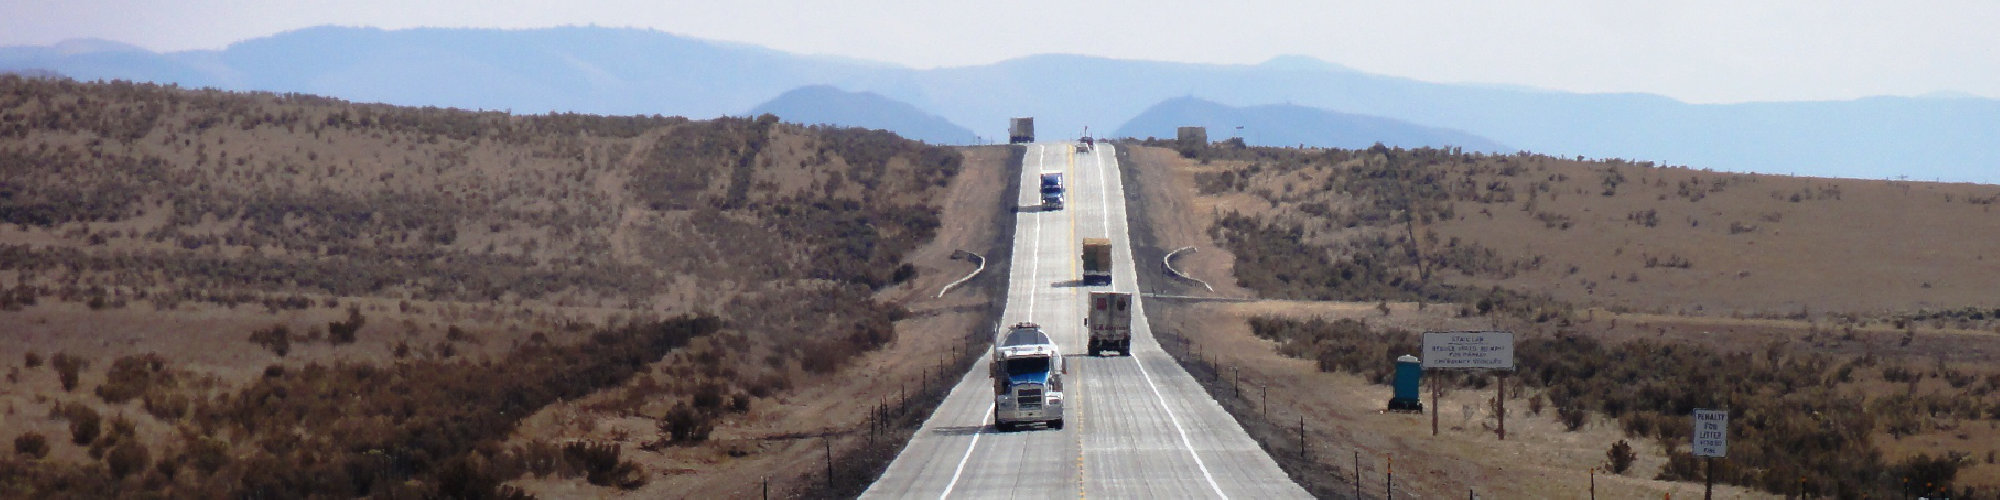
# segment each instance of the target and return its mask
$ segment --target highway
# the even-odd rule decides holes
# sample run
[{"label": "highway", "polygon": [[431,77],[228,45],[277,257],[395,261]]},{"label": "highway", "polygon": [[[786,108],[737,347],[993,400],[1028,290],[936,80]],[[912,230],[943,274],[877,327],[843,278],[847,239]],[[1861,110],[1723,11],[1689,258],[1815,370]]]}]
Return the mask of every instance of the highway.
[{"label": "highway", "polygon": [[[1105,236],[1113,241],[1114,278],[1109,290],[1137,292],[1136,267],[1128,235],[1124,193],[1112,145],[1077,153],[1075,143],[1028,144],[1022,167],[1014,246],[1003,325],[1029,320],[1041,324],[1068,357],[1065,428],[999,432],[992,426],[993,390],[985,361],[974,365],[863,498],[1244,498],[1309,498],[1210,396],[1158,346],[1144,317],[1142,299],[1134,297],[1133,356],[1091,357],[1084,351],[1083,304],[1088,291],[1107,288],[1079,286],[1081,239]],[[1038,174],[1045,171],[1063,171],[1068,190],[1065,210],[1039,211]]]}]

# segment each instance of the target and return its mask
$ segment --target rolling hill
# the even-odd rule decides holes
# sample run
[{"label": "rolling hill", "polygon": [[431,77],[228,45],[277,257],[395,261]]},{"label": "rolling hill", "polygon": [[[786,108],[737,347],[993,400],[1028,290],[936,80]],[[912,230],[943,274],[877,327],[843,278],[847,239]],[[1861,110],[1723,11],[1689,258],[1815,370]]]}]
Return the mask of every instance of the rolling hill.
[{"label": "rolling hill", "polygon": [[903,137],[933,144],[968,145],[979,143],[979,138],[972,131],[911,105],[870,92],[847,92],[830,86],[814,85],[791,90],[750,110],[749,115],[774,114],[787,123],[818,124],[888,130]]},{"label": "rolling hill", "polygon": [[1488,139],[1459,131],[1419,125],[1388,118],[1334,112],[1294,105],[1274,105],[1233,107],[1191,97],[1166,100],[1146,110],[1117,129],[1113,135],[1119,137],[1174,137],[1178,126],[1203,126],[1208,128],[1212,141],[1238,132],[1249,145],[1326,147],[1356,149],[1365,148],[1378,142],[1391,147],[1460,147],[1471,151],[1501,152],[1507,148]]},{"label": "rolling hill", "polygon": [[1366,73],[1303,56],[1281,56],[1259,64],[1198,64],[1110,59],[1075,55],[1039,55],[975,66],[917,69],[859,60],[792,54],[748,45],[707,41],[647,30],[583,27],[520,30],[458,29],[388,29],[317,27],[240,42],[221,50],[157,54],[113,42],[93,41],[0,49],[0,70],[43,69],[85,80],[126,79],[225,89],[307,93],[399,105],[613,114],[656,114],[709,117],[740,113],[787,91],[809,85],[829,85],[903,101],[989,137],[1000,137],[1009,116],[1035,116],[1042,130],[1065,131],[1123,123],[1163,100],[1189,95],[1236,107],[1283,103],[1459,130],[1516,148],[1563,157],[1625,158],[1711,169],[1861,178],[1908,177],[2000,183],[2000,149],[2000,100],[1943,94],[1914,97],[1871,97],[1845,101],[1693,104],[1650,94],[1576,94],[1510,86],[1435,83]]}]

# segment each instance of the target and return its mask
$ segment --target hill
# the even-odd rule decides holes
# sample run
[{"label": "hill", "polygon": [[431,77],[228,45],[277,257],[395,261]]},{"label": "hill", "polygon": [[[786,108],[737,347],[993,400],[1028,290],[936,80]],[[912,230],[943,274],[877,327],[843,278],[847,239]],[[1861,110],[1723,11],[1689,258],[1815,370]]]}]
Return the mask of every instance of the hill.
[{"label": "hill", "polygon": [[[1497,155],[1379,147],[1363,149],[1210,148],[1193,160],[1164,149],[1137,148],[1131,169],[1157,240],[1142,248],[1198,247],[1176,265],[1229,295],[1260,297],[1244,303],[1148,303],[1156,331],[1180,336],[1161,340],[1192,371],[1209,373],[1210,391],[1271,449],[1295,446],[1301,434],[1353,446],[1365,456],[1393,456],[1397,468],[1474,479],[1468,485],[1414,484],[1414,494],[1459,495],[1467,488],[1504,497],[1562,497],[1578,492],[1570,481],[1497,479],[1577,477],[1623,449],[1631,453],[1630,471],[1598,476],[1616,497],[1680,496],[1701,479],[1700,462],[1687,451],[1687,416],[1692,408],[1730,408],[1730,466],[1717,468],[1718,482],[1773,494],[1894,495],[1907,477],[1956,496],[1984,496],[2000,487],[1991,461],[2000,413],[2000,374],[1988,359],[2000,346],[2000,307],[1983,284],[2000,278],[1984,258],[1999,254],[1996,186],[1723,173],[1617,160],[1583,160],[1528,154]],[[1506,382],[1505,442],[1493,439],[1500,422],[1494,379],[1482,374],[1443,374],[1444,398],[1425,403],[1449,422],[1437,438],[1425,421],[1382,414],[1395,356],[1420,351],[1420,331],[1502,330],[1516,333],[1516,368]],[[1352,480],[1347,454],[1314,452],[1310,458],[1285,461],[1302,483],[1336,487]],[[1154,284],[1163,296],[1210,293],[1190,283],[1161,279]],[[1278,402],[1259,409],[1261,389]]]},{"label": "hill", "polygon": [[1418,125],[1394,119],[1341,113],[1295,105],[1275,105],[1232,107],[1193,97],[1166,100],[1146,110],[1117,129],[1113,135],[1117,137],[1175,137],[1179,126],[1204,126],[1209,130],[1212,140],[1239,131],[1246,144],[1258,146],[1284,146],[1331,147],[1357,149],[1379,143],[1395,147],[1458,147],[1472,151],[1501,152],[1507,148],[1490,140],[1459,131]]},{"label": "hill", "polygon": [[[125,83],[95,84],[0,75],[0,325],[0,359],[13,360],[0,401],[23,416],[0,423],[0,441],[28,443],[29,454],[0,456],[0,491],[83,497],[271,495],[485,497],[518,492],[563,496],[724,497],[761,476],[781,491],[814,491],[822,445],[782,437],[834,429],[831,445],[858,476],[935,402],[937,367],[880,361],[955,352],[972,359],[971,333],[998,316],[981,284],[939,300],[933,290],[973,269],[954,250],[1004,256],[999,189],[1005,148],[946,149],[867,130],[781,123],[775,119],[510,114],[355,103],[301,94],[238,93]],[[912,382],[911,391],[848,382],[853,370]],[[902,412],[878,411],[882,401],[897,402]]]},{"label": "hill", "polygon": [[863,61],[795,55],[746,45],[705,41],[645,30],[581,27],[522,30],[440,29],[392,30],[319,27],[240,42],[223,50],[156,54],[104,42],[0,49],[0,70],[39,68],[86,80],[113,78],[225,89],[309,93],[355,100],[419,106],[707,117],[739,113],[785,91],[809,85],[828,85],[905,102],[990,138],[1003,136],[1007,117],[1036,116],[1041,130],[1072,131],[1123,123],[1165,100],[1189,95],[1235,107],[1284,103],[1462,131],[1523,150],[1562,157],[1622,158],[1721,170],[1859,178],[1906,177],[2000,183],[1989,165],[2000,164],[2000,126],[2000,100],[1955,96],[1873,97],[1833,102],[1691,104],[1646,94],[1576,94],[1506,86],[1436,83],[1369,74],[1306,57],[1282,56],[1260,64],[1191,64],[1061,55],[1038,55],[983,65],[919,70]]},{"label": "hill", "polygon": [[814,85],[791,90],[751,109],[747,115],[773,114],[787,122],[887,130],[903,137],[933,144],[970,145],[978,143],[979,139],[973,132],[935,115],[929,114],[911,105],[870,92],[846,92],[830,86]]}]

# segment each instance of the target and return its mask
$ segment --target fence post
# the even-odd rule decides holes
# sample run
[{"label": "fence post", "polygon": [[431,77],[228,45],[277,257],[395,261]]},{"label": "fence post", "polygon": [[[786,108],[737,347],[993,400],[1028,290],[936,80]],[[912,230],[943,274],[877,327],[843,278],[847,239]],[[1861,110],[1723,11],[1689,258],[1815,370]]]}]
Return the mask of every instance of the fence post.
[{"label": "fence post", "polygon": [[827,486],[830,491],[833,487],[834,476],[833,475],[833,463],[831,459],[830,435],[823,435],[823,443],[825,447],[827,482]]},{"label": "fence post", "polygon": [[1361,471],[1359,459],[1359,451],[1357,448],[1354,452],[1354,472],[1355,476],[1354,480],[1355,494],[1355,500],[1361,500]]}]

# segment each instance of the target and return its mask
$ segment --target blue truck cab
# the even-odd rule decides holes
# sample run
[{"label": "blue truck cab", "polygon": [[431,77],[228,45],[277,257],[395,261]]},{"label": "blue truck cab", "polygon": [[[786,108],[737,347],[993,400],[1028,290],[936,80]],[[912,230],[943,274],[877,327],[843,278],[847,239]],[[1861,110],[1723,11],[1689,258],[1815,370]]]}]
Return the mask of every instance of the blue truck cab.
[{"label": "blue truck cab", "polygon": [[1064,360],[1056,345],[1034,322],[1022,322],[1005,329],[995,346],[991,366],[995,389],[994,419],[997,428],[1004,431],[1041,422],[1051,429],[1061,429],[1063,425],[1063,405],[1062,382]]}]

